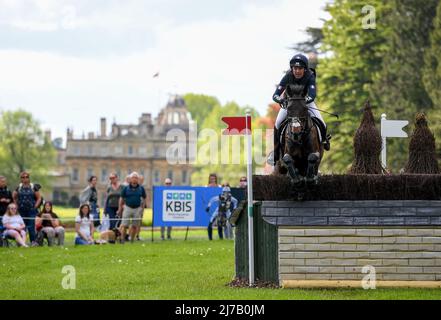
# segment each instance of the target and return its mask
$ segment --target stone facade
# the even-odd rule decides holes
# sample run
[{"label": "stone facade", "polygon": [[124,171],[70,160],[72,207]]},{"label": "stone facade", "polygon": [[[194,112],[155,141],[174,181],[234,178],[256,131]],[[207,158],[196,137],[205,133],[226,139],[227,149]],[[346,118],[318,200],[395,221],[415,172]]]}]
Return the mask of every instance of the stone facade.
[{"label": "stone facade", "polygon": [[189,124],[191,119],[183,98],[179,96],[173,96],[159,113],[157,118],[153,120],[150,114],[146,113],[141,115],[137,124],[111,124],[111,133],[107,132],[106,118],[101,118],[99,134],[91,132],[79,138],[75,137],[72,129],[67,129],[67,136],[66,149],[58,148],[58,166],[53,175],[55,177],[53,201],[63,202],[67,197],[70,201],[74,200],[87,185],[87,179],[92,175],[98,176],[98,189],[101,205],[103,205],[105,191],[108,184],[109,173],[116,172],[122,181],[130,172],[136,171],[145,177],[144,184],[148,197],[148,204],[151,205],[152,189],[154,185],[162,185],[165,178],[172,178],[174,185],[189,185],[191,181],[192,167],[187,160],[184,164],[169,164],[166,158],[166,151],[174,141],[166,141],[167,132],[171,129],[181,129],[187,136],[186,144],[190,136],[189,131]]}]

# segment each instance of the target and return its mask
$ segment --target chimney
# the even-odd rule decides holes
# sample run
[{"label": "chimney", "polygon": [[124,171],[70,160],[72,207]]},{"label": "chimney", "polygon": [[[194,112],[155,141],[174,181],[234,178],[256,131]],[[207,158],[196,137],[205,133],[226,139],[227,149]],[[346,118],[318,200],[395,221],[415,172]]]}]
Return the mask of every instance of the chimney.
[{"label": "chimney", "polygon": [[67,129],[67,140],[72,140],[73,138],[73,130],[72,130],[68,128]]},{"label": "chimney", "polygon": [[115,123],[113,123],[112,128],[112,135],[113,137],[117,137],[119,134],[119,129],[117,124]]},{"label": "chimney", "polygon": [[139,123],[142,124],[151,124],[152,122],[151,113],[143,113],[139,119]]},{"label": "chimney", "polygon": [[88,135],[88,140],[93,140],[94,138],[94,133],[93,132],[89,132]]},{"label": "chimney", "polygon": [[101,138],[105,138],[106,136],[106,129],[107,131],[106,124],[106,118],[101,118],[100,121],[101,132],[100,130],[101,134],[100,135]]}]

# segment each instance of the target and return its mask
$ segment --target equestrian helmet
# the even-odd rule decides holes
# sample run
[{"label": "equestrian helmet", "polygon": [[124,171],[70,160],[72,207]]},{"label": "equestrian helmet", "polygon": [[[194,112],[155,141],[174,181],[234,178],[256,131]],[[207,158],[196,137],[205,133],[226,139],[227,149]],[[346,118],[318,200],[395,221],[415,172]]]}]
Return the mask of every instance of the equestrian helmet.
[{"label": "equestrian helmet", "polygon": [[301,54],[296,54],[295,57],[294,55],[290,61],[290,67],[291,69],[296,66],[302,67],[306,69],[308,68],[308,63],[309,65],[308,59],[305,55]]}]

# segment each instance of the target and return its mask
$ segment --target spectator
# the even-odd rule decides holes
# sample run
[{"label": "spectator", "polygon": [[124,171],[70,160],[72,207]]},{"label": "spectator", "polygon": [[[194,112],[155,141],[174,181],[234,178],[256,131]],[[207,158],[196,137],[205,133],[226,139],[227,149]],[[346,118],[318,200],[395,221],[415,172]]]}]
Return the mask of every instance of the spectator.
[{"label": "spectator", "polygon": [[129,233],[131,242],[134,241],[137,229],[141,222],[140,212],[140,208],[144,206],[146,197],[146,193],[144,188],[139,183],[139,175],[135,172],[133,172],[130,177],[130,184],[123,188],[121,195],[119,207],[119,212],[122,212],[121,233],[121,243],[124,243],[127,230],[130,224],[130,229]]},{"label": "spectator", "polygon": [[233,237],[231,225],[228,221],[230,217],[232,212],[237,205],[238,202],[237,199],[231,196],[231,190],[227,183],[223,188],[221,194],[210,199],[206,211],[209,212],[212,205],[217,204],[216,208],[211,216],[209,224],[207,229],[208,233],[209,240],[212,240],[212,229],[213,225],[217,225],[219,238],[223,240],[223,232],[225,229],[225,237],[228,239],[232,239]]},{"label": "spectator", "polygon": [[237,187],[242,188],[247,188],[247,178],[246,176],[242,176],[240,179],[239,186]]},{"label": "spectator", "polygon": [[90,215],[91,215],[94,222],[94,227],[98,227],[100,224],[100,215],[98,201],[98,195],[96,187],[97,183],[98,180],[96,176],[92,176],[88,179],[89,185],[81,192],[80,197],[80,204],[89,204],[90,208]]},{"label": "spectator", "polygon": [[93,234],[94,232],[94,228],[93,219],[90,215],[91,209],[88,204],[81,204],[79,211],[79,215],[75,219],[75,228],[76,232],[75,245],[87,245],[94,244]]},{"label": "spectator", "polygon": [[53,212],[53,207],[52,202],[46,201],[42,210],[37,216],[35,221],[37,232],[37,242],[42,246],[44,237],[47,237],[49,247],[53,245],[55,238],[59,239],[57,243],[60,246],[64,246],[65,229],[61,225],[57,214]]},{"label": "spectator", "polygon": [[8,189],[7,184],[7,180],[4,176],[0,176],[0,216],[3,216],[7,210],[7,208],[11,202],[13,202],[12,194],[10,190]]},{"label": "spectator", "polygon": [[[172,228],[171,226],[167,226],[167,239],[170,240],[171,240],[171,234]],[[172,186],[172,180],[170,178],[166,178],[164,182],[165,186]],[[161,226],[161,239],[164,240],[165,238],[165,226]]]},{"label": "spectator", "polygon": [[220,187],[222,186],[218,184],[218,178],[216,173],[211,173],[209,176],[208,183],[207,187]]},{"label": "spectator", "polygon": [[118,215],[119,201],[123,187],[120,183],[118,177],[117,173],[113,173],[109,175],[110,184],[107,189],[106,194],[105,209],[105,213],[109,215],[109,229],[113,229],[120,223],[117,223]]},{"label": "spectator", "polygon": [[35,242],[36,238],[35,223],[35,218],[38,212],[41,202],[41,197],[40,193],[36,187],[30,182],[30,174],[27,172],[22,172],[20,175],[21,182],[17,188],[13,193],[14,203],[17,205],[19,213],[25,222],[29,234],[30,241],[33,246],[39,245]]},{"label": "spectator", "polygon": [[9,204],[5,213],[3,216],[2,221],[3,227],[5,228],[4,235],[15,239],[18,245],[25,247],[29,247],[26,243],[26,226],[21,216],[17,212],[17,207],[15,203]]},{"label": "spectator", "polygon": [[[143,217],[146,203],[145,204],[145,200],[144,203],[140,208],[140,213],[139,213],[141,221],[141,222],[138,227],[137,225],[136,235],[136,239],[139,241],[141,240],[140,238],[140,234]],[[144,177],[145,176],[141,175],[139,177],[139,183],[142,187],[144,183]]]},{"label": "spectator", "polygon": [[130,175],[130,174],[126,176],[123,183],[122,182],[123,187],[128,186],[130,183],[130,178],[131,180]]}]

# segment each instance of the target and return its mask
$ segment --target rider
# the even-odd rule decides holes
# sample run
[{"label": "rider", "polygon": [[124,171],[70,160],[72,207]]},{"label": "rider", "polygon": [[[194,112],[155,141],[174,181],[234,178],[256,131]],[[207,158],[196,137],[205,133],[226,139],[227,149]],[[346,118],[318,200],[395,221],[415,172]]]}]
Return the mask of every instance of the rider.
[{"label": "rider", "polygon": [[269,155],[268,162],[269,164],[274,165],[279,160],[280,154],[280,126],[287,116],[287,112],[285,104],[284,91],[287,85],[292,84],[299,84],[304,86],[306,103],[310,115],[318,119],[322,122],[323,126],[321,129],[322,139],[325,150],[330,150],[330,145],[329,140],[331,136],[326,134],[326,125],[314,101],[316,97],[316,90],[315,71],[309,68],[308,58],[302,54],[296,54],[290,61],[290,70],[285,74],[273,95],[273,100],[281,105],[275,124],[274,131],[274,151]]}]

